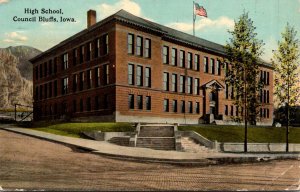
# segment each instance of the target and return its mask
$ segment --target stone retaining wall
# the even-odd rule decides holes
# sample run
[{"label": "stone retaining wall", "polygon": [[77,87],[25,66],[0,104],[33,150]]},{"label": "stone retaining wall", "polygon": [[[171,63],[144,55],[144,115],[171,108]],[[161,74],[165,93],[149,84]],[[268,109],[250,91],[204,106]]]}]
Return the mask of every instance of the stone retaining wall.
[{"label": "stone retaining wall", "polygon": [[[247,148],[249,153],[250,152],[285,152],[286,150],[286,144],[284,143],[248,143]],[[219,151],[228,152],[244,152],[244,143],[219,143],[218,149]],[[289,152],[300,152],[300,144],[289,144]]]}]

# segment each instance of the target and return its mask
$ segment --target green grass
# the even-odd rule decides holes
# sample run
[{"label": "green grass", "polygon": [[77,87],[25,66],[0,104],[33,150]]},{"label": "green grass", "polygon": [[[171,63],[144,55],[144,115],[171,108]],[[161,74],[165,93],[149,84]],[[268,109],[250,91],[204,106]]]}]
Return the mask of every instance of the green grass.
[{"label": "green grass", "polygon": [[[201,125],[199,126],[180,126],[178,130],[192,130],[200,134],[208,139],[213,141],[216,140],[219,142],[244,142],[244,126],[234,126],[226,125],[228,126],[205,125]],[[285,127],[280,128],[274,127],[258,127],[252,126],[248,128],[248,142],[265,143],[285,143]],[[290,130],[289,139],[290,143],[300,143],[300,128],[291,127]]]},{"label": "green grass", "polygon": [[[65,123],[55,124],[43,123],[35,124],[33,129],[59,135],[74,137],[81,138],[79,137],[84,137],[81,133],[84,131],[91,131],[114,132],[132,132],[136,129],[129,123]],[[197,126],[179,126],[179,130],[192,130],[202,135],[212,141],[216,140],[219,142],[244,142],[244,126],[234,126],[226,125],[222,126],[218,125],[201,125]],[[285,127],[280,128],[272,127],[260,127],[250,126],[248,129],[248,142],[265,143],[285,143]],[[290,132],[289,139],[290,143],[300,143],[300,128],[290,127]]]},{"label": "green grass", "polygon": [[64,123],[56,124],[50,125],[52,124],[38,123],[40,124],[35,124],[33,128],[31,129],[42,131],[59,135],[74,137],[83,137],[82,132],[85,131],[92,131],[113,132],[131,132],[135,130],[135,128],[129,123]]}]

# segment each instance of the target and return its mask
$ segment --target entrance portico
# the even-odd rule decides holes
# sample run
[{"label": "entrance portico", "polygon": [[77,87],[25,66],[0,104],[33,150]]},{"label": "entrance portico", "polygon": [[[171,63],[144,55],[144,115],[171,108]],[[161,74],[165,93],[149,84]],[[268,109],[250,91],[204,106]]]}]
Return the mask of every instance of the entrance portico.
[{"label": "entrance portico", "polygon": [[222,114],[220,110],[220,91],[224,89],[224,86],[216,80],[212,80],[202,86],[203,90],[203,97],[204,95],[203,102],[203,110],[205,119],[208,120],[208,123],[212,123],[215,119],[221,119],[218,117]]}]

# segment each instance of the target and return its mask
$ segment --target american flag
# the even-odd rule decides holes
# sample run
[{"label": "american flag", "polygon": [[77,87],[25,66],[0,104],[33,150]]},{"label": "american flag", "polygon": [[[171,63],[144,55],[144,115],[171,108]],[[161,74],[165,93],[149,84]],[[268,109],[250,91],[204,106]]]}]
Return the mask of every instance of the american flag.
[{"label": "american flag", "polygon": [[198,2],[197,4],[196,2],[194,8],[195,6],[195,15],[197,15],[207,17],[207,13],[204,7],[203,6],[199,6]]}]

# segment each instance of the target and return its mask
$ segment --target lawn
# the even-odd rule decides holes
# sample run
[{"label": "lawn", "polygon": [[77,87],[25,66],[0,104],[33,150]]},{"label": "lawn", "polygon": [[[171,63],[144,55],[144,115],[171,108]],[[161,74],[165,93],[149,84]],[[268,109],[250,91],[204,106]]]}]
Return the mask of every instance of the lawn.
[{"label": "lawn", "polygon": [[40,124],[35,124],[33,128],[32,129],[40,131],[42,131],[59,135],[74,137],[80,138],[78,137],[84,137],[81,133],[84,131],[92,131],[113,132],[131,132],[135,130],[135,128],[129,123],[64,123],[49,125],[50,124],[38,123]]},{"label": "lawn", "polygon": [[[79,137],[84,137],[81,133],[84,131],[91,131],[114,132],[132,132],[136,129],[129,123],[67,123],[53,124],[37,123],[32,129],[60,135],[81,138]],[[179,130],[183,131],[188,130],[192,130],[198,133],[212,141],[225,142],[244,142],[244,126],[216,125],[198,125],[196,126],[179,126]],[[248,129],[248,142],[267,143],[285,143],[285,127],[280,128],[274,127],[260,127],[250,126]],[[290,132],[289,139],[290,143],[300,143],[300,128],[291,127]]]},{"label": "lawn", "polygon": [[[213,141],[216,140],[219,142],[244,142],[244,126],[234,126],[226,125],[222,126],[218,125],[201,125],[199,126],[180,126],[178,130],[192,130]],[[248,129],[248,142],[267,143],[285,143],[285,131],[286,131],[285,127],[280,128],[276,127],[261,127],[250,126]],[[300,128],[290,127],[289,141],[292,143],[300,143]]]}]

